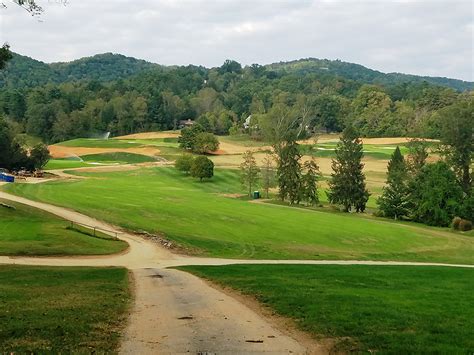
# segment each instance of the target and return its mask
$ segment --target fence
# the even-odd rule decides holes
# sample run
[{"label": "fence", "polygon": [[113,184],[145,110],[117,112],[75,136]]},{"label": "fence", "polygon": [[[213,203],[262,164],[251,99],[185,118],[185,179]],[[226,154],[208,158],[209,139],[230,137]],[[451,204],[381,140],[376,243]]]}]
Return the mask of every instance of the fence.
[{"label": "fence", "polygon": [[[119,239],[118,236],[118,232],[105,229],[81,223],[70,221],[70,225],[69,228],[74,229],[94,237],[96,238],[107,239]],[[81,231],[80,227],[90,230],[90,232],[86,233],[88,232]],[[102,235],[100,234],[108,236],[106,237],[100,236]]]}]

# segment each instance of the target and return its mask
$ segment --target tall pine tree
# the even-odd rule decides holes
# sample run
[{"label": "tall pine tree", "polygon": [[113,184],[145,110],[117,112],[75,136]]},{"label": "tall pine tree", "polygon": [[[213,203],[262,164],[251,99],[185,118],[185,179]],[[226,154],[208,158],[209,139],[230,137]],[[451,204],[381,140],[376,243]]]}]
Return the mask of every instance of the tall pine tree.
[{"label": "tall pine tree", "polygon": [[409,214],[409,199],[408,178],[407,167],[403,156],[400,151],[399,147],[397,146],[388,164],[388,169],[386,185],[383,189],[382,196],[377,201],[380,210],[384,216],[396,219],[396,220]]},{"label": "tall pine tree", "polygon": [[299,203],[301,199],[301,179],[302,169],[300,161],[301,155],[298,145],[295,141],[289,141],[280,151],[278,162],[277,174],[279,189],[279,195],[282,200],[288,200],[292,204]]},{"label": "tall pine tree", "polygon": [[364,165],[361,161],[363,154],[363,146],[358,134],[352,126],[348,126],[344,130],[340,141],[337,145],[335,152],[336,157],[332,162],[332,167],[333,171],[329,185],[330,189],[328,193],[329,202],[335,204],[342,205],[345,212],[349,212],[353,207],[358,212],[364,212],[370,194],[366,188],[365,177],[363,170]]}]

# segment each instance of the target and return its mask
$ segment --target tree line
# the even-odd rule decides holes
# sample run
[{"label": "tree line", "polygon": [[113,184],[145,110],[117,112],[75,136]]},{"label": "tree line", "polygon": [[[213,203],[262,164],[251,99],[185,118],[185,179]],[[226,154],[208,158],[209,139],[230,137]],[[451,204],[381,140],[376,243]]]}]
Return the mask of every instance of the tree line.
[{"label": "tree line", "polygon": [[80,137],[86,137],[109,131],[113,135],[119,135],[154,130],[180,129],[180,121],[190,119],[200,123],[204,131],[222,135],[247,131],[256,139],[264,139],[265,117],[284,106],[304,111],[306,117],[305,128],[308,132],[341,132],[348,125],[355,127],[362,136],[412,136],[437,138],[441,135],[442,109],[452,105],[466,97],[472,96],[472,92],[461,93],[449,88],[433,85],[426,82],[378,85],[368,84],[361,79],[355,80],[320,71],[309,71],[305,72],[277,70],[258,65],[243,67],[237,62],[228,60],[220,67],[210,69],[195,66],[163,68],[146,71],[133,76],[105,82],[90,80],[79,80],[58,84],[52,83],[30,87],[4,87],[0,89],[0,113],[17,132],[24,132],[41,138],[49,143]]},{"label": "tree line", "polygon": [[[439,114],[444,118],[440,124],[441,142],[438,152],[441,159],[435,162],[428,162],[428,145],[423,139],[412,139],[408,145],[409,155],[405,158],[397,146],[387,166],[387,179],[381,196],[377,199],[378,215],[390,218],[411,220],[435,226],[447,226],[452,223],[454,227],[464,230],[471,229],[474,218],[474,205],[472,159],[474,148],[474,99],[468,96],[441,110]],[[319,169],[315,159],[309,159],[302,163],[302,155],[297,141],[305,132],[306,117],[302,111],[281,107],[268,118],[267,136],[273,147],[275,168],[268,156],[264,162],[263,168],[259,168],[251,150],[245,153],[240,168],[242,183],[247,189],[249,196],[261,178],[266,197],[273,180],[278,189],[278,195],[281,200],[293,204],[305,203],[310,206],[319,204],[318,193]],[[358,130],[350,124],[344,130],[335,150],[335,157],[332,162],[332,172],[327,193],[329,203],[340,206],[343,212],[364,212],[370,195],[366,185],[363,169],[363,146]]]}]

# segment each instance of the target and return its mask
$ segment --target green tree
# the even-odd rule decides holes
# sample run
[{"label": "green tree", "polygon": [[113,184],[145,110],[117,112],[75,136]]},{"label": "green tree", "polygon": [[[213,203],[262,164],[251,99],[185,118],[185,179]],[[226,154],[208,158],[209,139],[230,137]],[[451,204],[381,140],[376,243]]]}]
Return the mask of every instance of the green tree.
[{"label": "green tree", "polygon": [[384,216],[392,218],[396,220],[405,216],[408,216],[409,212],[409,201],[408,178],[407,170],[403,155],[402,155],[398,146],[397,147],[388,164],[388,169],[386,185],[383,188],[383,192],[381,196],[377,201],[380,210]]},{"label": "green tree", "polygon": [[318,181],[320,174],[319,167],[314,159],[306,161],[303,165],[304,172],[301,178],[301,192],[302,200],[306,201],[308,204],[313,206],[319,203],[318,188]]},{"label": "green tree", "polygon": [[454,170],[457,176],[458,181],[463,190],[466,194],[470,194],[472,187],[472,156],[474,152],[474,97],[471,97],[461,100],[450,106],[446,107],[439,112],[442,126],[441,133],[441,140],[443,145],[442,152],[448,163]]},{"label": "green tree", "polygon": [[340,141],[337,145],[335,152],[336,158],[332,160],[332,168],[333,172],[329,184],[328,198],[330,203],[342,205],[345,212],[349,212],[354,207],[357,212],[364,212],[370,194],[366,188],[365,177],[363,170],[364,165],[361,161],[363,156],[363,146],[357,132],[352,126],[348,126],[344,130]]},{"label": "green tree", "polygon": [[416,176],[421,170],[426,163],[426,159],[428,158],[428,153],[427,142],[424,140],[415,138],[410,140],[407,145],[409,151],[406,164],[408,170],[412,176]]},{"label": "green tree", "polygon": [[206,132],[201,132],[196,135],[193,145],[191,149],[194,152],[200,154],[217,151],[219,147],[219,142],[217,138],[214,134]]},{"label": "green tree", "polygon": [[438,162],[433,164],[427,164],[422,168],[420,172],[410,183],[410,201],[412,208],[412,218],[416,221],[436,226],[448,226],[456,215],[460,207],[463,193],[456,179],[456,175],[445,162]]},{"label": "green tree", "polygon": [[263,165],[261,171],[262,187],[265,193],[265,198],[269,199],[269,192],[270,188],[275,187],[276,185],[275,177],[274,158],[271,154],[267,154],[265,158],[263,160]]},{"label": "green tree", "polygon": [[214,165],[212,161],[206,157],[204,156],[197,156],[193,161],[190,172],[191,176],[195,177],[200,179],[201,182],[204,178],[211,178],[213,177]]},{"label": "green tree", "polygon": [[194,159],[192,155],[190,154],[184,154],[182,155],[176,159],[175,164],[175,168],[178,170],[183,172],[187,174],[190,172]]},{"label": "green tree", "polygon": [[298,144],[294,141],[291,141],[286,143],[280,151],[277,162],[277,177],[279,189],[279,195],[282,200],[288,200],[290,204],[296,204],[300,202],[301,198],[301,181],[302,169],[300,161],[301,155]]},{"label": "green tree", "polygon": [[29,154],[28,159],[30,163],[29,166],[30,170],[39,169],[43,169],[51,157],[48,148],[45,144],[40,143],[40,144],[35,145],[31,150]]},{"label": "green tree", "polygon": [[198,134],[204,131],[202,126],[198,124],[195,123],[193,126],[184,128],[181,130],[181,134],[178,138],[178,142],[180,143],[180,147],[189,150],[193,150],[193,146],[194,147],[197,134]]},{"label": "green tree", "polygon": [[240,176],[242,185],[247,188],[249,196],[252,197],[252,188],[255,187],[259,180],[260,170],[257,165],[255,158],[252,151],[248,150],[243,155],[243,161],[240,166]]},{"label": "green tree", "polygon": [[4,44],[1,48],[0,46],[0,69],[1,71],[4,67],[5,69],[6,64],[12,57],[12,55],[9,49],[9,45],[8,44]]}]

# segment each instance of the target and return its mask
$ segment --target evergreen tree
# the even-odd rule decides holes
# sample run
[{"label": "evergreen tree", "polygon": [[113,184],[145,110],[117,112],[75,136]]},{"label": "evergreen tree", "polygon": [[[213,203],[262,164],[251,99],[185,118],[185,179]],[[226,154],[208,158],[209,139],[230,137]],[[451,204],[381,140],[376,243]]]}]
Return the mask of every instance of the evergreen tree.
[{"label": "evergreen tree", "polygon": [[289,141],[280,150],[278,162],[277,174],[279,189],[279,195],[282,200],[286,199],[292,204],[299,203],[301,199],[301,170],[302,170],[300,162],[301,156],[299,149],[299,145],[294,141]]},{"label": "evergreen tree", "polygon": [[403,155],[402,155],[398,146],[397,147],[388,164],[388,171],[386,185],[383,189],[382,195],[377,201],[380,210],[384,216],[396,219],[409,215],[409,193],[407,181],[408,175],[406,166]]},{"label": "evergreen tree", "polygon": [[274,158],[270,155],[272,154],[268,154],[263,160],[263,165],[261,170],[262,186],[263,189],[265,193],[265,198],[269,199],[269,189],[275,186],[275,170],[273,164]]},{"label": "evergreen tree", "polygon": [[328,193],[328,198],[330,203],[342,205],[345,212],[349,212],[354,207],[357,212],[364,212],[370,194],[366,188],[365,177],[363,170],[364,165],[361,161],[363,154],[363,146],[358,134],[352,126],[348,126],[344,130],[340,141],[337,145],[335,152],[336,157],[332,162],[332,167],[333,171],[329,184],[330,190]]},{"label": "evergreen tree", "polygon": [[309,204],[314,206],[319,202],[318,189],[317,182],[320,175],[319,167],[314,159],[306,161],[303,165],[305,171],[301,179],[301,188],[302,190],[301,195],[303,200]]},{"label": "evergreen tree", "polygon": [[433,164],[427,164],[422,168],[420,172],[410,183],[410,202],[412,206],[412,218],[416,221],[430,225],[441,226],[448,226],[461,208],[461,204],[463,193],[454,173],[445,162],[441,161]]},{"label": "evergreen tree", "polygon": [[240,166],[240,172],[242,185],[248,189],[248,193],[251,198],[252,194],[252,188],[258,183],[260,170],[257,165],[253,154],[250,150],[245,152],[243,156],[243,160],[244,160]]},{"label": "evergreen tree", "polygon": [[410,172],[413,177],[417,175],[421,170],[426,163],[426,160],[428,156],[427,144],[425,140],[415,138],[409,141],[408,145],[409,152],[406,163],[408,171]]}]

